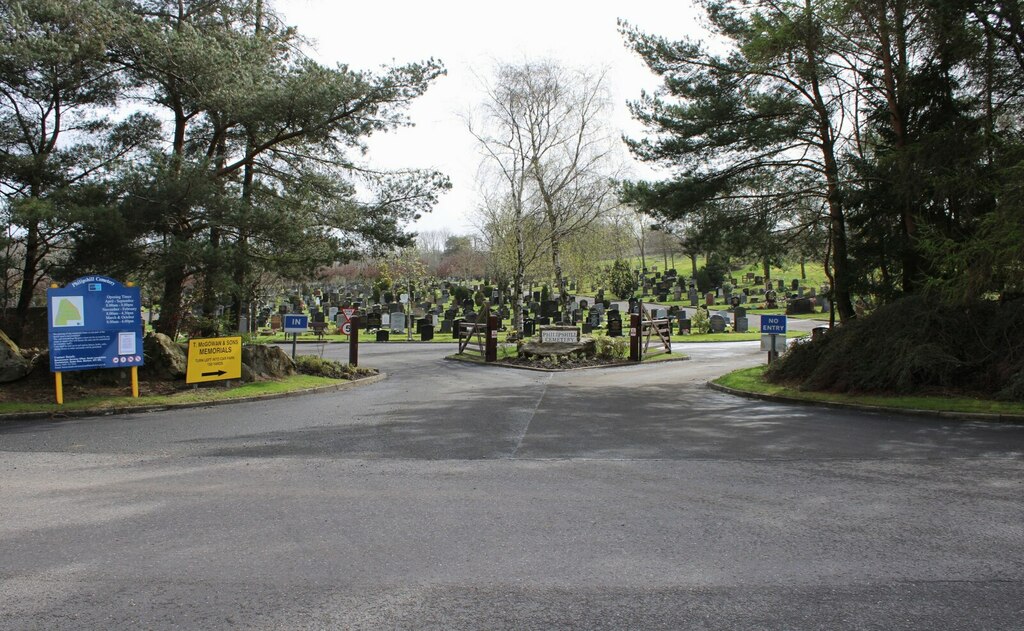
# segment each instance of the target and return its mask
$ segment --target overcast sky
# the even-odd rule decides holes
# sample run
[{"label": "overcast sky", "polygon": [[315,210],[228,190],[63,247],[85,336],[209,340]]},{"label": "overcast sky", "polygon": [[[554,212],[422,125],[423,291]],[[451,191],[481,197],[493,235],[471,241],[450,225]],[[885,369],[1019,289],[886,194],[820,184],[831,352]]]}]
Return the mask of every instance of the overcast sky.
[{"label": "overcast sky", "polygon": [[634,134],[640,131],[627,113],[625,101],[637,98],[642,89],[655,89],[659,83],[634,53],[626,48],[616,26],[620,17],[644,31],[677,39],[695,30],[696,12],[688,2],[523,0],[510,3],[395,0],[381,3],[334,0],[277,0],[276,7],[306,37],[314,40],[314,58],[325,64],[345,63],[354,68],[372,70],[386,64],[399,64],[431,58],[440,59],[448,70],[408,112],[415,126],[375,137],[370,144],[370,162],[383,167],[431,167],[449,175],[454,186],[431,212],[414,225],[415,230],[449,230],[455,233],[471,233],[470,216],[479,196],[474,180],[480,158],[476,147],[459,116],[478,104],[482,98],[478,76],[485,76],[496,61],[522,61],[526,59],[553,59],[569,66],[606,68],[616,110],[611,125]]}]

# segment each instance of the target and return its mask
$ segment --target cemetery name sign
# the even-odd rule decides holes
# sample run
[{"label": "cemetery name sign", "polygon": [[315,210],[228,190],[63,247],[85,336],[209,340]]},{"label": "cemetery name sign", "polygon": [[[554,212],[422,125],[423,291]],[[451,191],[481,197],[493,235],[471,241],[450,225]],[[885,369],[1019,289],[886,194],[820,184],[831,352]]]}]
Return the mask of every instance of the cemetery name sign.
[{"label": "cemetery name sign", "polygon": [[144,364],[141,342],[143,328],[141,312],[141,293],[138,287],[126,286],[109,277],[94,275],[79,278],[62,288],[47,289],[48,333],[51,372],[57,373],[102,368],[138,367]]},{"label": "cemetery name sign", "polygon": [[574,344],[579,343],[581,334],[580,329],[576,328],[541,328],[540,333],[540,341],[542,344],[555,343],[567,343]]}]

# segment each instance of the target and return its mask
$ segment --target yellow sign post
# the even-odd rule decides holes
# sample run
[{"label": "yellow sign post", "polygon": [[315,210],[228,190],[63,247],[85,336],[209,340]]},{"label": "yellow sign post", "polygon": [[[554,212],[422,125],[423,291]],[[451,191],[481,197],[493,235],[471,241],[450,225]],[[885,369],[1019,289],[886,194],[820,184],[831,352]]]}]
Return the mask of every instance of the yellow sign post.
[{"label": "yellow sign post", "polygon": [[189,343],[186,376],[186,383],[198,383],[221,380],[240,379],[241,373],[242,337],[223,337],[216,338],[191,339]]}]

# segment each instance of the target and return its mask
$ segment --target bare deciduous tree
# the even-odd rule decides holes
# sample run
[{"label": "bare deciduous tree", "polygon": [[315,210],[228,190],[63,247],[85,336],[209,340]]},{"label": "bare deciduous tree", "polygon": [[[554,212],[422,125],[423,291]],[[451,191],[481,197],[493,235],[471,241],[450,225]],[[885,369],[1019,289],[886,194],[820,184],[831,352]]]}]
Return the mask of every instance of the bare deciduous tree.
[{"label": "bare deciduous tree", "polygon": [[485,163],[502,183],[504,205],[511,214],[519,265],[513,278],[515,299],[521,297],[526,258],[524,229],[533,213],[540,217],[544,228],[542,232],[551,261],[562,309],[568,303],[568,294],[562,267],[562,245],[567,236],[585,228],[617,203],[613,181],[616,175],[615,150],[618,140],[606,130],[604,123],[610,104],[604,84],[604,75],[566,68],[550,61],[499,64],[490,83],[485,85],[486,96],[480,122],[470,120],[469,129],[481,146]]}]

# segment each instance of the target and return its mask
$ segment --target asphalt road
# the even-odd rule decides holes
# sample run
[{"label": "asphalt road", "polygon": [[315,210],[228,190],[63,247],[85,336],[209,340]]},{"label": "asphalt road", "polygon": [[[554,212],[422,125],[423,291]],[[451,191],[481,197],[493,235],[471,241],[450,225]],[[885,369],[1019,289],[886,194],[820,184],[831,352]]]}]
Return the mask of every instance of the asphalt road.
[{"label": "asphalt road", "polygon": [[[191,410],[54,422],[0,423],[0,628],[5,629],[947,629],[1020,629],[1024,613],[1023,426],[846,412],[749,401],[706,389],[708,377],[763,360],[756,343],[683,346],[691,361],[555,374],[482,367],[441,360],[452,346],[364,344],[362,361],[390,373],[385,382],[330,394]],[[344,347],[328,346],[322,352],[343,357]]]}]

